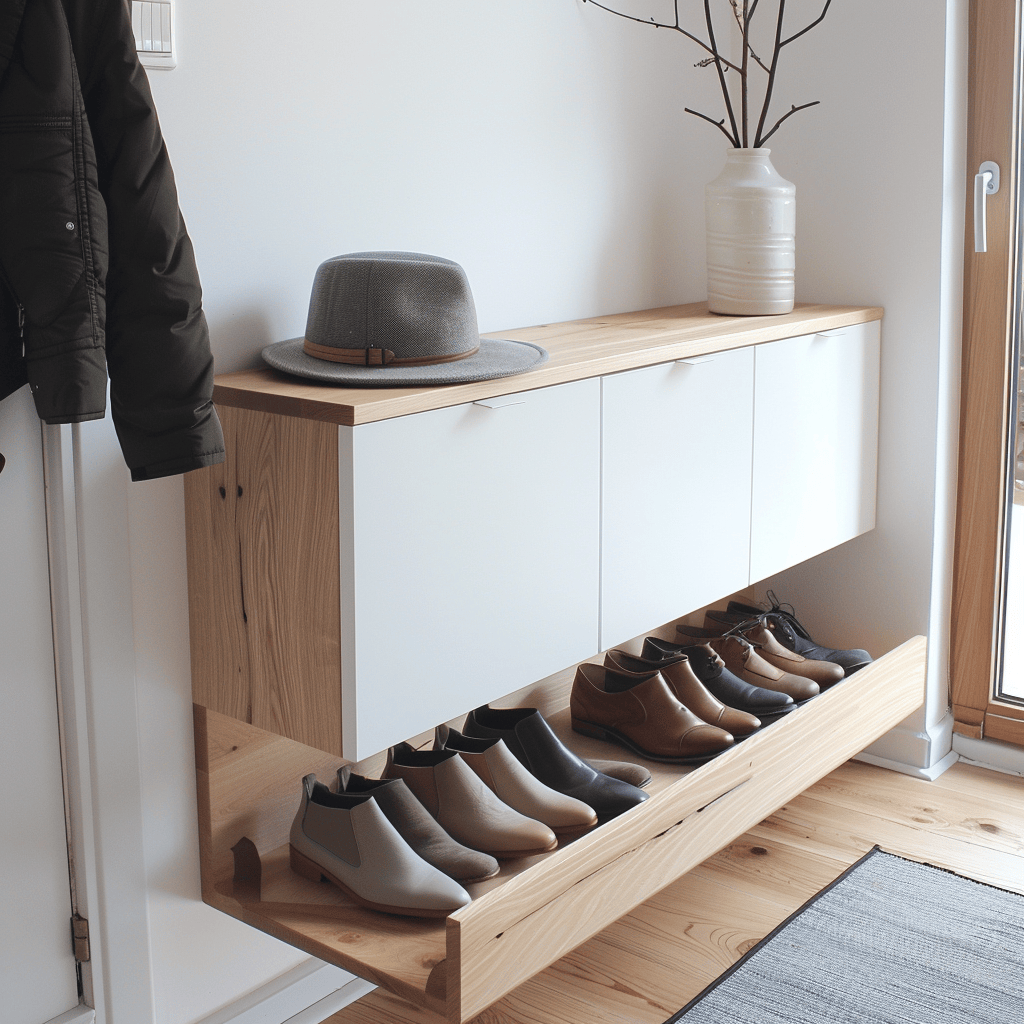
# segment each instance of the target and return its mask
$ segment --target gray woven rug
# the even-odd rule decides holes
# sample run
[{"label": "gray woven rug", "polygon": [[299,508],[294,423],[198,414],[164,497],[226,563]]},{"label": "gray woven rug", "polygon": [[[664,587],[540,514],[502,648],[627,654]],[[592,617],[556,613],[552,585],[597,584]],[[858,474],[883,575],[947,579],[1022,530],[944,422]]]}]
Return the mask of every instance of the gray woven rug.
[{"label": "gray woven rug", "polygon": [[783,923],[665,1024],[984,1024],[1024,1024],[1024,897],[883,852],[876,847]]}]

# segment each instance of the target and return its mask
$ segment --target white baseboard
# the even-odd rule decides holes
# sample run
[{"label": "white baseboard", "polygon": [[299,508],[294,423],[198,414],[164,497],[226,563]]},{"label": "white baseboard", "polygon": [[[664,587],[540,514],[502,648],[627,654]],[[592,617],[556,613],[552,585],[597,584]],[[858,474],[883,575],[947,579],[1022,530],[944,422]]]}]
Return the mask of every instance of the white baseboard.
[{"label": "white baseboard", "polygon": [[855,760],[882,767],[928,781],[933,781],[959,759],[959,755],[955,751],[951,751],[936,763],[928,767],[923,767],[881,757],[864,752],[854,757]]},{"label": "white baseboard", "polygon": [[91,1007],[83,1005],[79,1005],[51,1020],[46,1024],[94,1024],[95,1020],[95,1010]]},{"label": "white baseboard", "polygon": [[372,990],[375,986],[341,969],[312,958],[202,1020],[196,1024],[317,1024]]},{"label": "white baseboard", "polygon": [[1007,774],[1024,776],[1024,751],[1021,747],[992,740],[979,740],[956,734],[953,737],[953,748],[965,762]]},{"label": "white baseboard", "polygon": [[320,1024],[329,1017],[376,988],[372,983],[360,978],[354,978],[351,982],[304,1010],[289,1019],[285,1024]]},{"label": "white baseboard", "polygon": [[953,720],[951,715],[947,713],[937,722],[926,728],[914,728],[914,715],[885,734],[854,759],[874,764],[917,777],[934,780],[958,760],[952,752]]}]

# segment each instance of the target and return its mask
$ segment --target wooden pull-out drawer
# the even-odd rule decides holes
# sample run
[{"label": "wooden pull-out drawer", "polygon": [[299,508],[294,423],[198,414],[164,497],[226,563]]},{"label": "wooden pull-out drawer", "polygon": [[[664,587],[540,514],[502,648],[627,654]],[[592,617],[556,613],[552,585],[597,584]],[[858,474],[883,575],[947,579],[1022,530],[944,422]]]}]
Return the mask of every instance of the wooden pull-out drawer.
[{"label": "wooden pull-out drawer", "polygon": [[[917,636],[837,686],[703,766],[690,770],[651,763],[650,800],[550,854],[505,863],[498,878],[470,887],[474,901],[442,922],[404,919],[358,908],[330,885],[311,883],[288,870],[287,829],[298,801],[300,776],[313,770],[327,780],[341,760],[196,705],[196,745],[204,899],[211,905],[461,1024],[707,858],[897,724],[924,701],[925,639]],[[563,706],[549,718],[564,741],[584,756],[619,757],[624,752],[571,732],[564,706],[568,671],[544,684]],[[357,766],[371,775],[380,764],[379,756]]]}]

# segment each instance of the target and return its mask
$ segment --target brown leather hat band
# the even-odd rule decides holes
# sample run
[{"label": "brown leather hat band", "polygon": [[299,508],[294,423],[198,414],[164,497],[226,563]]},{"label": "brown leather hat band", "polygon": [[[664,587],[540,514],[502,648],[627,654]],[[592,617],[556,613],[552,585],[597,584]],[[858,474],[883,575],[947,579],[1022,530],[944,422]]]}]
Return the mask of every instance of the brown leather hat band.
[{"label": "brown leather hat band", "polygon": [[479,349],[479,345],[469,351],[447,356],[428,358],[397,358],[391,350],[378,348],[343,348],[319,345],[304,338],[303,347],[304,352],[313,357],[339,363],[376,367],[395,366],[430,365],[452,362],[466,358],[476,353]]}]

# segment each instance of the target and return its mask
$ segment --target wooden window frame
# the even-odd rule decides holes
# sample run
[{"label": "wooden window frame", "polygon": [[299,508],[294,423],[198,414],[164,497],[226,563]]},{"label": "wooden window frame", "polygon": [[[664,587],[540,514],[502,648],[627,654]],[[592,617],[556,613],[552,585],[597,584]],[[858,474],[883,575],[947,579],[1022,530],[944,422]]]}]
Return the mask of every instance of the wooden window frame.
[{"label": "wooden window frame", "polygon": [[1024,745],[1024,707],[995,697],[1002,629],[1003,578],[1006,555],[1006,518],[1012,482],[1008,469],[1011,407],[1017,376],[1011,372],[1019,267],[1018,251],[1020,112],[1020,0],[972,0],[970,11],[967,159],[967,210],[973,210],[974,176],[983,160],[996,160],[1002,171],[999,193],[988,198],[988,252],[974,253],[973,215],[966,231],[959,454],[950,641],[950,670],[955,733],[975,738],[991,738]]}]

